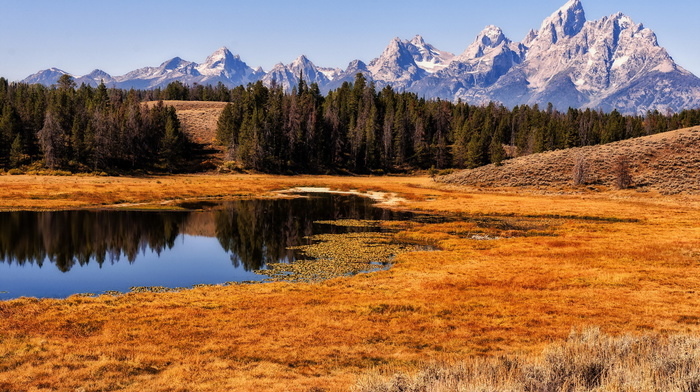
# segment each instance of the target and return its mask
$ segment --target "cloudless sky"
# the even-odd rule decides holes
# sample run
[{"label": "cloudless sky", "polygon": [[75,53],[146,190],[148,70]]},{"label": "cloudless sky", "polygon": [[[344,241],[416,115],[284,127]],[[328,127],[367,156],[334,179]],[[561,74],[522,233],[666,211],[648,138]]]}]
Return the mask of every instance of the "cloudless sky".
[{"label": "cloudless sky", "polygon": [[[351,60],[358,59],[368,62],[379,55],[393,37],[409,39],[418,34],[439,49],[460,54],[487,24],[500,26],[511,40],[520,41],[530,29],[538,29],[542,20],[562,6],[567,0],[524,1],[520,0],[349,0],[249,1],[227,0],[0,0],[0,75],[12,81],[20,80],[42,69],[57,67],[79,77],[97,68],[115,76],[146,66],[156,66],[175,56],[199,63],[221,46],[226,46],[252,67],[262,66],[267,72],[277,62],[289,63],[303,53],[318,66],[345,68]],[[588,20],[596,20],[620,11],[655,31],[661,46],[665,47],[678,64],[700,76],[700,37],[696,28],[700,14],[700,0],[581,0]]]}]

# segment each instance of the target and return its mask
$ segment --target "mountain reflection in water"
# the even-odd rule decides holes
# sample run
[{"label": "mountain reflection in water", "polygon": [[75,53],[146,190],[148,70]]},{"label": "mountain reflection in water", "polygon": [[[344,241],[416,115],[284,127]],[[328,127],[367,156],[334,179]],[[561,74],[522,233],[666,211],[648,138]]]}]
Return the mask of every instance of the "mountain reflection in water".
[{"label": "mountain reflection in water", "polygon": [[[4,291],[13,277],[13,273],[27,273],[26,269],[45,270],[50,263],[66,275],[72,275],[74,270],[97,266],[94,270],[104,270],[105,266],[123,264],[125,259],[129,265],[152,263],[154,259],[166,262],[160,264],[169,271],[153,275],[177,275],[175,262],[167,262],[171,258],[183,257],[183,252],[173,250],[182,246],[197,255],[186,263],[195,264],[197,269],[206,269],[212,263],[226,262],[231,270],[251,271],[264,268],[267,263],[295,261],[296,252],[287,248],[308,243],[306,237],[314,234],[369,230],[365,228],[352,228],[313,224],[319,220],[350,219],[409,219],[411,214],[397,212],[374,207],[369,199],[351,195],[316,194],[306,197],[287,199],[247,199],[224,202],[215,206],[203,204],[205,211],[104,211],[0,212],[0,291]],[[152,285],[175,287],[176,283],[162,282],[155,276]],[[129,288],[127,281],[112,287],[104,287],[103,291]],[[212,246],[212,241],[193,240],[199,237],[215,237],[220,247]],[[128,273],[120,273],[119,278],[129,280]],[[12,291],[7,295],[0,294],[0,299],[14,296]],[[228,280],[221,281],[199,283],[223,283]]]}]

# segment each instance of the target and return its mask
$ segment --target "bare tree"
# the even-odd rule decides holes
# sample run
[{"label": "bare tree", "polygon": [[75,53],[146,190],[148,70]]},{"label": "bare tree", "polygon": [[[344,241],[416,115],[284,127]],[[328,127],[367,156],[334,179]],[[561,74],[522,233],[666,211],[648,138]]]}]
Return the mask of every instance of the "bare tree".
[{"label": "bare tree", "polygon": [[585,157],[581,153],[575,157],[574,162],[573,171],[572,169],[573,184],[577,186],[584,184],[588,181],[588,164]]},{"label": "bare tree", "polygon": [[629,161],[626,156],[619,156],[614,160],[612,170],[615,177],[615,184],[618,189],[626,189],[632,187],[632,177],[630,172]]}]

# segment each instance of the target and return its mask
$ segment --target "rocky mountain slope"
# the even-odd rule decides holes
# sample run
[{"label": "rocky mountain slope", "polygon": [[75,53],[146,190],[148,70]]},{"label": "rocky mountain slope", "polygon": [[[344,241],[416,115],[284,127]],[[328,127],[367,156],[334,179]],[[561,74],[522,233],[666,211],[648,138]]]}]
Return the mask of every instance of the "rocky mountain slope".
[{"label": "rocky mountain slope", "polygon": [[[300,74],[309,83],[317,83],[323,93],[338,87],[344,82],[353,81],[356,73],[362,73],[379,88],[389,85],[398,90],[412,91],[427,98],[458,99],[474,104],[479,104],[495,101],[511,107],[519,104],[544,105],[550,102],[559,109],[592,107],[609,111],[616,109],[623,113],[642,114],[649,110],[672,111],[700,107],[700,79],[675,63],[665,49],[659,46],[654,32],[620,12],[596,21],[587,21],[581,0],[570,0],[544,20],[538,30],[533,30],[520,42],[511,41],[498,26],[487,26],[460,56],[441,51],[417,36],[410,40],[393,39],[380,56],[367,63],[357,60],[351,62],[345,70],[318,67],[303,55],[289,65],[279,63],[268,72],[250,67],[226,48],[219,49],[200,64],[174,58],[156,67],[147,67],[114,77],[100,70],[76,78],[77,83],[96,85],[102,81],[109,86],[146,89],[162,87],[175,80],[188,84],[222,84],[231,87],[262,80],[267,86],[275,83],[289,89],[298,84]],[[65,71],[53,68],[29,76],[23,82],[53,84]]]},{"label": "rocky mountain slope", "polygon": [[[627,162],[632,182],[631,187],[638,190],[655,190],[665,194],[688,193],[700,193],[700,127],[694,127],[602,145],[554,151],[526,156],[504,161],[502,166],[489,165],[469,170],[460,171],[453,174],[437,178],[438,181],[458,185],[484,187],[515,187],[552,190],[599,188],[615,188],[618,174],[615,168],[616,161],[622,158]],[[578,159],[584,162],[586,181],[582,184],[574,187],[574,165]]]}]

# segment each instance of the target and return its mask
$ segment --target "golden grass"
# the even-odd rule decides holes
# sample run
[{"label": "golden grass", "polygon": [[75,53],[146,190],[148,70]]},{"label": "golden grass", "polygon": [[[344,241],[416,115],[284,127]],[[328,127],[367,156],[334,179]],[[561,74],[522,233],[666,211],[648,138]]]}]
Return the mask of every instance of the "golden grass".
[{"label": "golden grass", "polygon": [[37,300],[25,298],[0,303],[0,390],[168,391],[269,390],[275,391],[346,390],[369,368],[380,366],[409,370],[428,360],[458,360],[474,356],[539,353],[548,343],[565,340],[572,328],[596,325],[608,334],[679,333],[697,335],[700,277],[700,198],[622,192],[575,195],[542,195],[462,190],[437,184],[423,177],[312,177],[186,175],[169,177],[137,178],[0,176],[0,209],[32,209],[103,206],[115,203],[150,203],[199,197],[256,196],[273,197],[272,191],[297,186],[327,186],[334,189],[395,192],[406,199],[403,208],[481,215],[550,231],[557,236],[520,236],[491,241],[469,239],[476,226],[470,222],[415,224],[403,229],[401,236],[436,243],[444,250],[403,253],[390,270],[334,279],[315,284],[277,283],[198,288],[174,293],[137,293],[89,298],[75,296],[65,300]]},{"label": "golden grass", "polygon": [[573,331],[566,342],[550,344],[540,356],[523,358],[506,356],[472,359],[452,364],[430,363],[421,367],[420,371],[410,374],[401,372],[385,375],[375,372],[361,378],[352,390],[358,392],[390,392],[394,391],[417,392],[427,391],[440,392],[462,391],[467,392],[497,391],[501,392],[538,391],[696,391],[700,386],[700,341],[699,337],[646,335],[641,337],[629,336],[611,337],[601,333],[597,328],[588,328],[580,333]]}]

